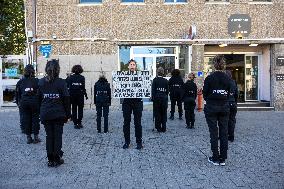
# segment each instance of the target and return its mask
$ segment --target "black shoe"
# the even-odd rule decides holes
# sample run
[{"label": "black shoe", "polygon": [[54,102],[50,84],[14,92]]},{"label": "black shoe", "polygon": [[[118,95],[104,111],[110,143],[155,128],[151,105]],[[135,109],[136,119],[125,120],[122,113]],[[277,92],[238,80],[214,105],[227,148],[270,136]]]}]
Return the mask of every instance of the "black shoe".
[{"label": "black shoe", "polygon": [[39,135],[35,135],[34,138],[33,144],[34,142],[34,144],[42,142],[41,141],[41,139],[37,136]]},{"label": "black shoe", "polygon": [[225,160],[221,158],[219,159],[219,163],[221,166],[225,166]]},{"label": "black shoe", "polygon": [[170,120],[174,120],[174,116],[170,116],[169,118]]},{"label": "black shoe", "polygon": [[126,143],[123,145],[123,149],[127,149],[131,146],[130,145],[129,143]]},{"label": "black shoe", "polygon": [[83,128],[83,126],[80,122],[78,125],[79,128]]},{"label": "black shoe", "polygon": [[99,133],[101,133],[101,130],[96,131]]},{"label": "black shoe", "polygon": [[212,163],[214,165],[219,165],[219,160],[216,160],[212,158],[214,157],[209,157],[208,160],[208,162]]},{"label": "black shoe", "polygon": [[29,144],[33,143],[33,140],[31,136],[27,136],[27,144]]},{"label": "black shoe", "polygon": [[191,129],[191,126],[187,125],[186,126],[187,129]]},{"label": "black shoe", "polygon": [[54,167],[54,162],[52,161],[48,161],[48,162],[47,166],[50,167]]},{"label": "black shoe", "polygon": [[228,136],[228,141],[233,142],[234,142],[234,136]]},{"label": "black shoe", "polygon": [[76,124],[74,124],[74,128],[76,129],[80,129],[80,127]]},{"label": "black shoe", "polygon": [[143,149],[143,147],[142,143],[137,143],[137,145],[136,149],[139,150]]},{"label": "black shoe", "polygon": [[64,161],[61,157],[59,160],[55,161],[54,162],[54,167],[57,167],[63,164],[64,162]]}]

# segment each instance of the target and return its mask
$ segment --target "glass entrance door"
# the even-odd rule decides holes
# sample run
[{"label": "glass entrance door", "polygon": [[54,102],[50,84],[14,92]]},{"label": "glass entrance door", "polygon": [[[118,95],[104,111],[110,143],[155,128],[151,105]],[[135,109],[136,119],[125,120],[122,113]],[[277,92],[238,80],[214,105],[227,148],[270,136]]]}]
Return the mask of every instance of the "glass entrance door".
[{"label": "glass entrance door", "polygon": [[258,56],[246,56],[245,59],[245,97],[246,101],[257,101],[259,98],[258,73],[258,60],[259,60]]},{"label": "glass entrance door", "polygon": [[15,55],[13,56],[8,56],[0,59],[0,63],[1,71],[2,75],[0,81],[0,106],[16,106],[15,102],[15,98],[16,86],[17,82],[22,78],[24,70],[24,66],[26,65],[25,58],[25,56]]}]

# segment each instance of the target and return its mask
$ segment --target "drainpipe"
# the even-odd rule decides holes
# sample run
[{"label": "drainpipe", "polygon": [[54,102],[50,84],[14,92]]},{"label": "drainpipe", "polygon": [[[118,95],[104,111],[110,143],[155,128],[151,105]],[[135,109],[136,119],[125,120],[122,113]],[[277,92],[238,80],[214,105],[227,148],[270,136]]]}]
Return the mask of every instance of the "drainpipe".
[{"label": "drainpipe", "polygon": [[[37,21],[36,12],[37,2],[36,0],[32,0],[32,27],[33,37],[31,51],[32,49],[32,64],[37,63],[37,46],[36,42],[37,34],[36,25]],[[36,67],[37,69],[37,64],[35,65]]]}]

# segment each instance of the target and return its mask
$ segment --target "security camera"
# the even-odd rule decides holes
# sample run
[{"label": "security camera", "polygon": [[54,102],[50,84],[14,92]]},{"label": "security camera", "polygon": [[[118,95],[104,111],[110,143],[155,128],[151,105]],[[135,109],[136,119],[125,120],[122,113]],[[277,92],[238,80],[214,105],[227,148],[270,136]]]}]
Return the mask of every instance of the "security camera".
[{"label": "security camera", "polygon": [[55,35],[53,35],[52,38],[55,39],[58,37]]}]

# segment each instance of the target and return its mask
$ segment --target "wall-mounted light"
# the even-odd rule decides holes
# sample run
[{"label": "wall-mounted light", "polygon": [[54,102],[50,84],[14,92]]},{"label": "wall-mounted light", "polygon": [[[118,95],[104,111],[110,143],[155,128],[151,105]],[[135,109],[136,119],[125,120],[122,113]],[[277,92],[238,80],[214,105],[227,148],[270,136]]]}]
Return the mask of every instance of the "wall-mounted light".
[{"label": "wall-mounted light", "polygon": [[252,43],[248,46],[255,47],[259,45],[255,43]]},{"label": "wall-mounted light", "polygon": [[219,47],[225,47],[229,45],[226,44],[219,44]]}]

